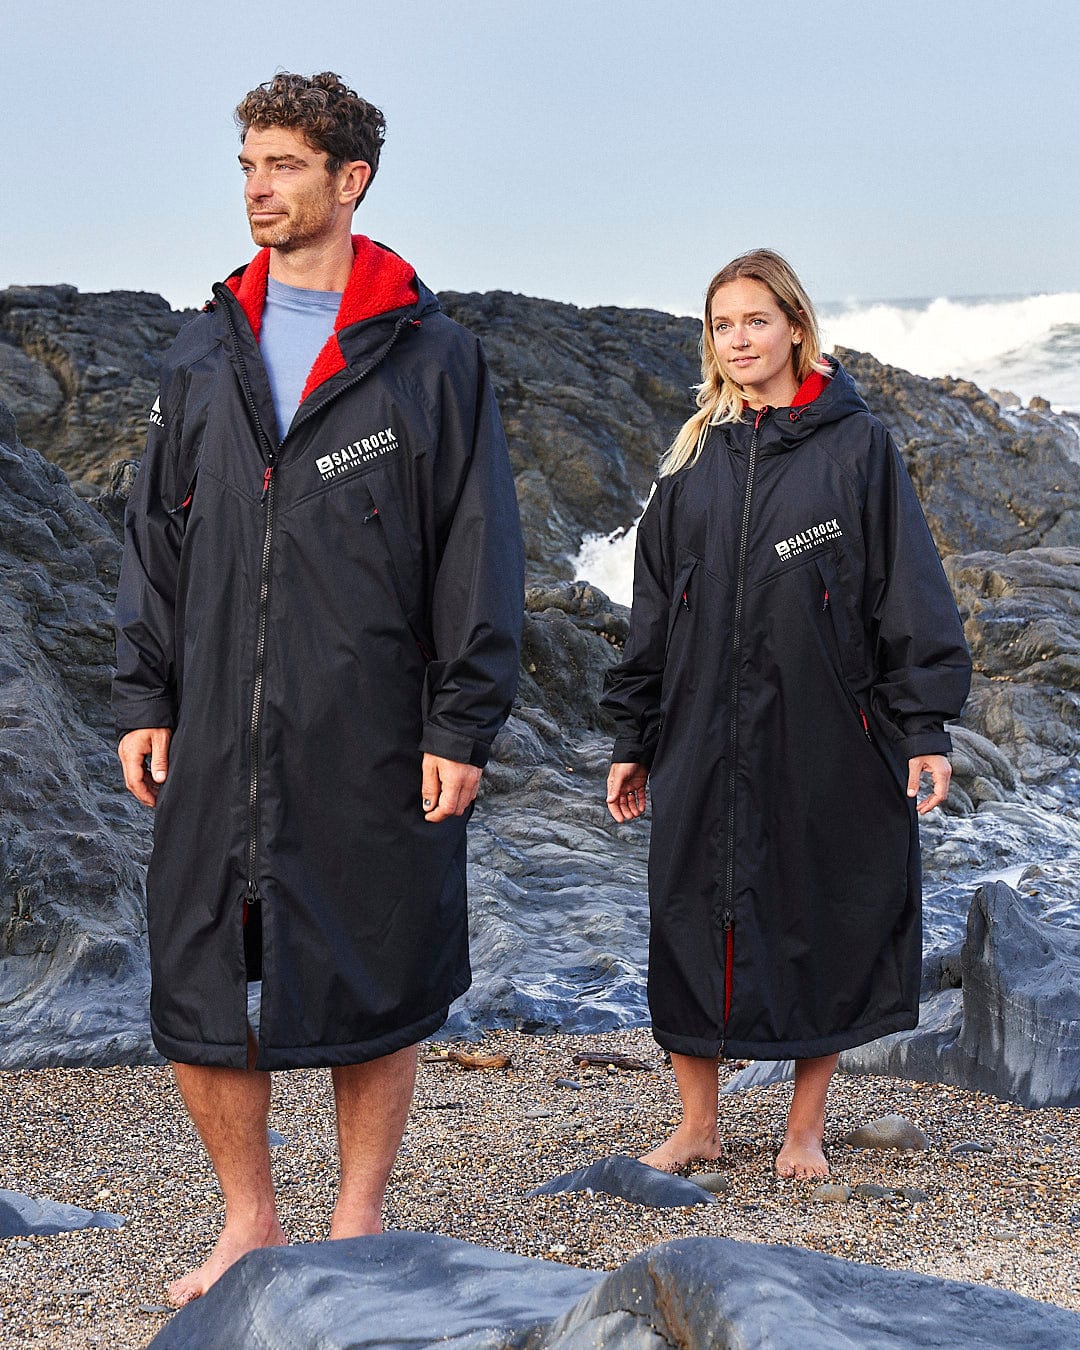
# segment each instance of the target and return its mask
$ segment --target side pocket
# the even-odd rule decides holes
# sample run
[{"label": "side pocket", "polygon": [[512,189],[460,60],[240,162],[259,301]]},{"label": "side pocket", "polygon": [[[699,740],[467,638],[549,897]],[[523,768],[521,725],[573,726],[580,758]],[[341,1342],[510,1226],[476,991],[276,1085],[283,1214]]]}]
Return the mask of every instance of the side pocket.
[{"label": "side pocket", "polygon": [[859,686],[859,672],[852,635],[849,630],[848,617],[835,563],[831,554],[821,554],[814,560],[822,586],[822,607],[826,612],[833,635],[840,672],[852,698],[856,699],[855,691]]},{"label": "side pocket", "polygon": [[687,560],[680,568],[676,576],[673,599],[670,607],[665,644],[665,654],[670,647],[677,623],[681,615],[690,613],[693,605],[692,586],[694,574],[700,562],[698,558],[694,557]]}]

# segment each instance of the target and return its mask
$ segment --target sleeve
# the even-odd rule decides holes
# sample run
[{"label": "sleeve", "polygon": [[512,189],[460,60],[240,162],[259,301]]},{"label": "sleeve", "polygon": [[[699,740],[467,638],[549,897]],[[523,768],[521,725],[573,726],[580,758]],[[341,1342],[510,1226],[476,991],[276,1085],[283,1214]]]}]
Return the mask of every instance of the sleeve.
[{"label": "sleeve", "polygon": [[863,611],[877,674],[871,697],[873,708],[901,760],[928,754],[948,754],[952,744],[943,723],[960,715],[970,685],[971,663],[959,615],[933,540],[906,469],[887,431],[877,426],[862,522],[867,558]]},{"label": "sleeve", "polygon": [[612,763],[638,763],[648,766],[652,764],[660,734],[660,699],[666,651],[668,616],[671,603],[670,588],[665,579],[661,531],[661,491],[656,484],[638,527],[635,555],[633,597],[630,626],[622,660],[607,671],[601,705],[615,721],[616,736],[612,754]]},{"label": "sleeve", "polygon": [[445,373],[438,461],[462,464],[462,473],[451,475],[457,495],[442,506],[431,607],[431,630],[435,650],[426,672],[421,751],[481,767],[487,762],[492,741],[509,714],[517,686],[524,598],[524,557],[516,493],[502,424],[482,352],[476,347],[475,384],[463,392],[455,371]]},{"label": "sleeve", "polygon": [[181,504],[175,500],[177,448],[180,443],[180,408],[167,412],[166,380],[163,376],[160,396],[151,411],[147,445],[125,512],[125,540],[115,613],[117,667],[112,692],[113,711],[119,737],[136,728],[176,727],[178,704],[175,673],[175,601],[182,529],[176,510]]}]

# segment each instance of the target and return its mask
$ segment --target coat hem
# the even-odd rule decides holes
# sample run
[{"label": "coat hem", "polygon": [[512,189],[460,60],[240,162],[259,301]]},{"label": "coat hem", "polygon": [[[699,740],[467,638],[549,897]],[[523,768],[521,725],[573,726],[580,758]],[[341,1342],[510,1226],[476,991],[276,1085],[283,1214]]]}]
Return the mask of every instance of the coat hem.
[{"label": "coat hem", "polygon": [[759,1042],[720,1037],[708,1038],[684,1036],[654,1027],[651,1033],[658,1044],[669,1052],[700,1058],[715,1058],[722,1053],[725,1058],[743,1058],[757,1060],[809,1059],[848,1050],[896,1032],[914,1029],[918,1024],[918,1012],[906,1010],[871,1024],[816,1038],[778,1042]]},{"label": "coat hem", "polygon": [[[277,1047],[260,1044],[254,1068],[264,1071],[309,1068],[332,1068],[362,1063],[384,1057],[426,1039],[443,1026],[449,1016],[449,1001],[445,1006],[406,1026],[376,1037],[337,1045],[304,1047]],[[169,1061],[209,1067],[247,1068],[247,1044],[218,1044],[181,1040],[165,1034],[152,1021],[151,1030],[154,1045]],[[470,980],[455,982],[450,1002],[468,988]]]}]

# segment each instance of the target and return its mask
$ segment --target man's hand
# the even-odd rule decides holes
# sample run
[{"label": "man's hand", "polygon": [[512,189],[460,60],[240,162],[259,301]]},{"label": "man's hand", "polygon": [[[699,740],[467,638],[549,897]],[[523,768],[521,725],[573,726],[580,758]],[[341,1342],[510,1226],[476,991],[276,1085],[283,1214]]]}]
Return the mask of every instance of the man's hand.
[{"label": "man's hand", "polygon": [[608,774],[606,802],[610,813],[616,821],[623,823],[641,816],[646,809],[646,784],[649,770],[643,765],[626,761],[626,763],[613,763]]},{"label": "man's hand", "polygon": [[[151,807],[155,806],[160,785],[165,782],[168,771],[168,752],[173,730],[166,728],[148,728],[130,731],[121,739],[118,750],[126,787],[138,801]],[[151,758],[149,771],[146,766],[147,757]]]},{"label": "man's hand", "polygon": [[483,770],[477,767],[425,753],[423,757],[422,776],[422,805],[426,821],[435,823],[453,816],[461,816],[475,799]]},{"label": "man's hand", "polygon": [[917,797],[922,773],[929,773],[932,777],[932,792],[917,805],[917,812],[921,815],[925,815],[947,799],[952,772],[950,761],[944,755],[929,755],[909,758],[909,773],[907,789],[907,797]]}]

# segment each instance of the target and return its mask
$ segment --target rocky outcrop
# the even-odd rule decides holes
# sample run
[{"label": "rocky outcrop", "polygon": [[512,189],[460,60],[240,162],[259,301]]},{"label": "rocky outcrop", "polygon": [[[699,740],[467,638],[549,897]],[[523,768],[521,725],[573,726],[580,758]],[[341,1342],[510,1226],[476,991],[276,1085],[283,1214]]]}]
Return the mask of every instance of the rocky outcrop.
[{"label": "rocky outcrop", "polygon": [[801,1249],[710,1238],[682,1239],[650,1248],[611,1273],[500,1253],[464,1242],[421,1233],[390,1232],[377,1237],[256,1251],[241,1259],[202,1297],[178,1312],[150,1343],[155,1350],[314,1350],[315,1346],[387,1350],[452,1345],[457,1350],[602,1350],[606,1347],[640,1350],[819,1350],[842,1346],[871,1346],[902,1350],[1058,1350],[1080,1344],[1080,1314],[996,1290],[852,1262]]},{"label": "rocky outcrop", "polygon": [[962,721],[1003,752],[1027,782],[1048,785],[1058,780],[1075,802],[1080,777],[1080,547],[1031,549],[1007,554],[983,552],[946,558],[945,567],[961,612],[976,674]]},{"label": "rocky outcrop", "polygon": [[[518,490],[531,577],[571,579],[582,536],[627,527],[636,517],[654,476],[657,459],[692,406],[692,387],[699,378],[699,322],[650,310],[583,308],[502,292],[442,295],[445,310],[483,339],[503,413]],[[881,364],[866,354],[839,350],[871,408],[893,432],[922,499],[940,549],[945,553],[1080,545],[1080,419],[1044,411],[1005,410],[967,381],[924,379]],[[0,399],[16,414],[24,440],[63,467],[74,480],[104,488],[114,461],[139,457],[163,351],[189,314],[172,311],[161,297],[131,291],[84,295],[71,286],[27,286],[0,291]]]},{"label": "rocky outcrop", "polygon": [[968,380],[926,379],[883,364],[866,354],[839,349],[836,354],[856,381],[869,406],[888,428],[899,446],[941,553],[967,553],[981,548],[1005,553],[1040,546],[1080,546],[1080,415],[1055,415],[1048,410],[1005,410]]},{"label": "rocky outcrop", "polygon": [[[475,984],[455,1009],[451,1032],[507,1025],[537,1030],[596,1031],[645,1020],[647,822],[615,826],[602,803],[609,730],[596,701],[627,632],[627,612],[587,582],[570,580],[581,535],[632,521],[651,481],[657,456],[685,412],[696,373],[697,323],[647,311],[589,310],[499,293],[444,296],[445,308],[483,337],[503,405],[530,551],[521,688],[514,715],[499,737],[471,832],[470,873]],[[6,421],[0,547],[6,643],[0,749],[14,768],[0,783],[5,838],[0,896],[0,997],[9,999],[23,1062],[106,1062],[149,1054],[145,1027],[134,1026],[145,1005],[146,965],[140,892],[151,818],[122,791],[106,709],[111,595],[119,556],[115,541],[162,349],[183,319],[155,296],[82,296],[71,287],[21,287],[0,293],[0,389],[13,390],[30,438],[99,488],[97,516],[78,501],[59,471],[19,445]],[[958,553],[946,561],[976,657],[976,681],[965,719],[955,730],[955,785],[949,814],[922,821],[927,891],[928,988],[940,980],[934,961],[959,948],[972,891],[979,881],[1029,862],[1046,867],[1080,857],[1077,653],[1076,419],[1029,411],[1005,411],[962,382],[921,380],[854,353],[842,354],[868,399],[897,437],[945,550],[1040,544],[1008,553]],[[1049,922],[1076,910],[1076,890]],[[35,776],[34,762],[49,763],[52,777]]]},{"label": "rocky outcrop", "polygon": [[145,444],[147,415],[156,397],[161,356],[190,313],[173,311],[161,296],[137,292],[80,293],[73,285],[11,287],[0,292],[0,398],[17,420],[23,440],[63,468],[73,480],[87,484],[87,494],[107,483],[111,464],[118,459],[140,457]]},{"label": "rocky outcrop", "polygon": [[62,470],[19,444],[11,417],[0,404],[0,954],[0,1005],[3,1009],[0,1066],[133,1062],[150,1054],[145,1002],[149,983],[142,892],[143,868],[149,840],[146,820],[120,791],[108,707],[113,652],[111,610],[119,564],[120,546],[100,515],[74,495]]}]

